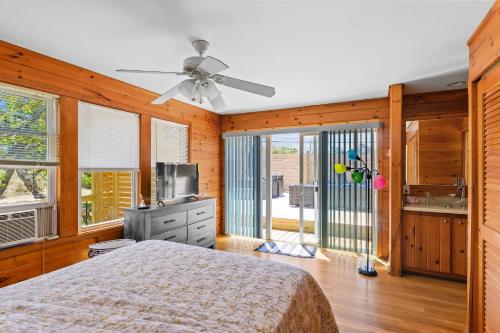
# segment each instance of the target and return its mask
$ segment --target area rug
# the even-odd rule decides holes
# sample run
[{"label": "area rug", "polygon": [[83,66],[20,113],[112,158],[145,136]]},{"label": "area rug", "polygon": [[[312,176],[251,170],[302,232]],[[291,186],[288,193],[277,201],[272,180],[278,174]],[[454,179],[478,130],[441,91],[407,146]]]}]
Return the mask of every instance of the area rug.
[{"label": "area rug", "polygon": [[317,248],[314,246],[296,244],[280,242],[271,241],[267,241],[259,246],[254,250],[260,252],[276,254],[285,255],[304,258],[314,258],[316,253]]}]

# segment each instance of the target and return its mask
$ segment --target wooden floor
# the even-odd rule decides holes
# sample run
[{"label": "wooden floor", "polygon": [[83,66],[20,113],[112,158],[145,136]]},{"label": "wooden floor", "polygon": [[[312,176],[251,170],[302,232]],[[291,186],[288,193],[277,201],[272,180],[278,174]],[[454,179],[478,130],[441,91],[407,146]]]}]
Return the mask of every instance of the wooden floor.
[{"label": "wooden floor", "polygon": [[[271,233],[271,239],[277,241],[287,242],[294,243],[300,243],[300,236],[299,232],[288,231],[280,230],[272,230]],[[304,242],[308,244],[316,244],[317,242],[316,236],[313,234],[308,233],[304,233],[303,238],[304,236]]]},{"label": "wooden floor", "polygon": [[376,267],[380,275],[375,278],[369,278],[359,275],[356,270],[357,264],[357,258],[348,253],[329,250],[319,250],[315,259],[305,259],[279,255],[262,253],[253,251],[262,241],[246,238],[222,236],[217,238],[217,249],[226,251],[258,256],[271,260],[295,265],[307,271],[315,277],[329,300],[341,332],[452,332],[463,332],[465,327],[466,309],[466,284],[411,275],[407,275],[403,277],[395,277],[388,274],[386,268],[378,263]]}]

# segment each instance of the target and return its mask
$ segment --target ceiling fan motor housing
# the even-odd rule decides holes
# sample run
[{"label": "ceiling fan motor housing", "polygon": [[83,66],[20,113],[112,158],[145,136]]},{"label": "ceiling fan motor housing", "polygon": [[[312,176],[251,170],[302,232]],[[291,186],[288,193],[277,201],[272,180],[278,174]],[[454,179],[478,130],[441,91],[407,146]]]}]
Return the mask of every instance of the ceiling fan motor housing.
[{"label": "ceiling fan motor housing", "polygon": [[198,69],[198,67],[200,64],[205,58],[201,56],[192,56],[194,57],[189,57],[184,60],[183,65],[183,71],[187,73],[189,73],[193,72]]}]

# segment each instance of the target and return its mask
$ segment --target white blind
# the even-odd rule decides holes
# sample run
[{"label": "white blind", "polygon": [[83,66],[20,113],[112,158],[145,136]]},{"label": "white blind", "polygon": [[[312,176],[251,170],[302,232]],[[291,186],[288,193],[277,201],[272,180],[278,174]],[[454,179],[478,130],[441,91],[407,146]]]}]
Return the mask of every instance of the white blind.
[{"label": "white blind", "polygon": [[78,132],[79,168],[84,169],[139,169],[139,117],[135,114],[116,110],[82,102],[79,102],[78,119],[79,119]]},{"label": "white blind", "polygon": [[0,164],[45,165],[57,165],[59,160],[58,117],[57,97],[55,96],[27,89],[1,84],[0,89]]},{"label": "white blind", "polygon": [[156,166],[156,162],[168,162],[179,163],[188,162],[188,128],[187,126],[167,121],[155,118],[152,118],[152,145],[151,149],[152,153],[152,167]]}]

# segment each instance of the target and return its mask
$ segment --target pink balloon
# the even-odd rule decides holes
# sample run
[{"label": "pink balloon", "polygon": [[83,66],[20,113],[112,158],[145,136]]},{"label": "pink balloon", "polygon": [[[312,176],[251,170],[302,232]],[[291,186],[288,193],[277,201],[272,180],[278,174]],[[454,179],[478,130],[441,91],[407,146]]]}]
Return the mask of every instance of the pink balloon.
[{"label": "pink balloon", "polygon": [[376,190],[380,190],[384,188],[386,185],[386,179],[381,175],[377,175],[374,179],[373,185]]}]

